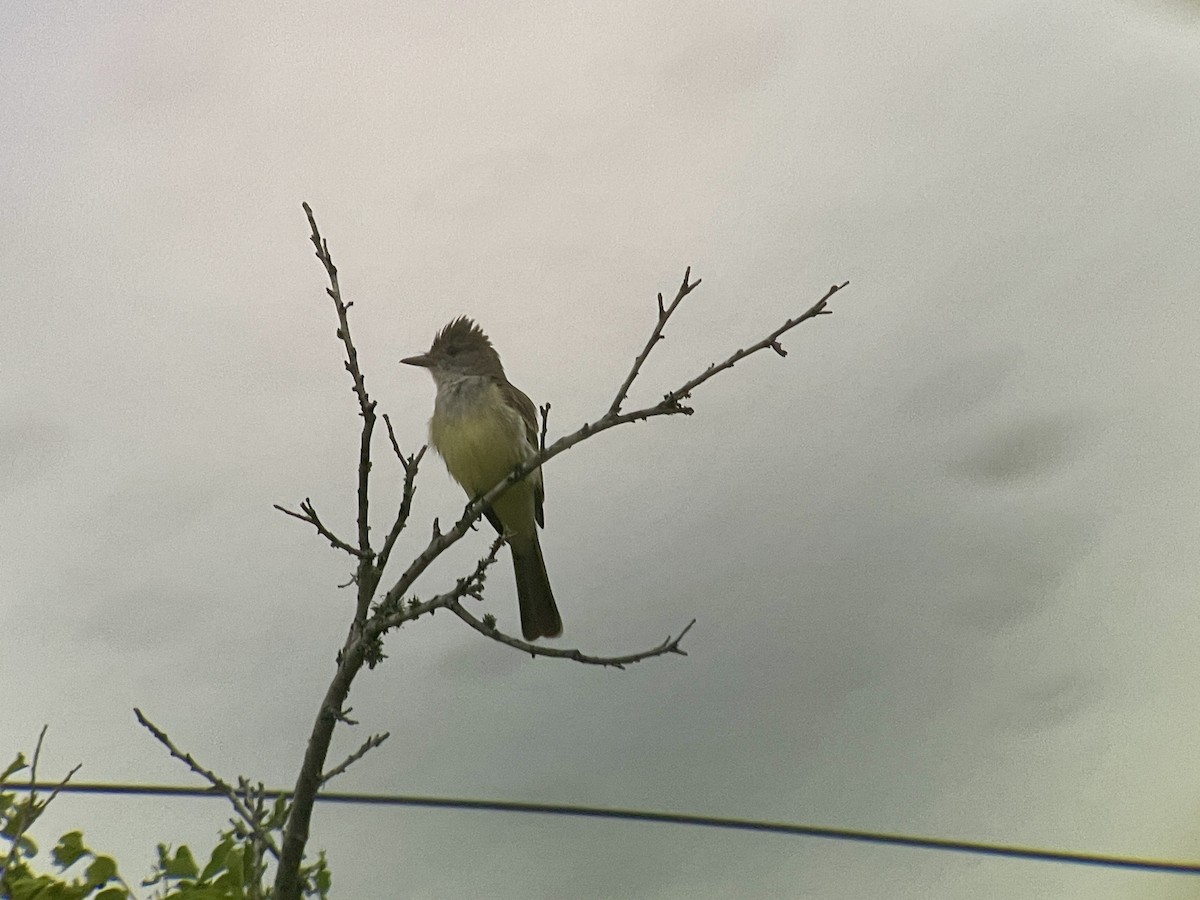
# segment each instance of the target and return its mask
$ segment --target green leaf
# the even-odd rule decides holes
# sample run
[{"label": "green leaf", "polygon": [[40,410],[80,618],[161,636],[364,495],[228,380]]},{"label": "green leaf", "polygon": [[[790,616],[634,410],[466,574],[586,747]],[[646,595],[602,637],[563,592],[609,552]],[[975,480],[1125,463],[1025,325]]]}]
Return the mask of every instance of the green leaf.
[{"label": "green leaf", "polygon": [[169,857],[165,860],[164,870],[166,875],[173,878],[181,878],[196,879],[199,874],[199,868],[195,861],[191,852],[187,845],[180,845],[173,858]]},{"label": "green leaf", "polygon": [[331,888],[332,878],[331,874],[327,868],[322,867],[315,872],[313,878],[315,887],[319,896],[323,898],[327,897]]},{"label": "green leaf", "polygon": [[[31,839],[25,833],[17,841],[17,851],[20,856],[32,857],[37,855],[38,849],[36,842]],[[13,836],[5,830],[0,835],[7,838],[11,841]]]},{"label": "green leaf", "polygon": [[[239,900],[244,900],[244,886],[235,880],[227,872],[222,874],[210,884],[197,886],[205,892],[202,896],[207,897],[210,891],[213,897],[223,900],[231,900],[235,898]],[[186,896],[188,900],[192,900],[192,894],[180,895],[180,897]],[[175,895],[170,895],[172,900],[174,900]]]},{"label": "green leaf", "polygon": [[10,776],[28,767],[28,764],[23,753],[19,752],[14,761],[0,775],[0,782],[7,781]]},{"label": "green leaf", "polygon": [[114,859],[108,856],[96,856],[92,862],[87,868],[85,875],[86,879],[86,884],[90,887],[102,886],[115,877],[117,873],[117,865]]},{"label": "green leaf", "polygon": [[227,854],[225,860],[225,868],[228,873],[240,883],[244,883],[244,863],[245,849],[239,846],[231,849]]},{"label": "green leaf", "polygon": [[199,877],[201,881],[208,881],[224,869],[227,855],[234,844],[234,839],[231,835],[226,837],[213,849],[208,863]]},{"label": "green leaf", "polygon": [[11,808],[8,812],[4,824],[0,828],[0,836],[11,838],[20,831],[27,831],[37,819],[40,814],[42,807],[31,799],[25,799],[11,804]]},{"label": "green leaf", "polygon": [[83,856],[90,854],[90,850],[83,844],[81,831],[72,831],[62,836],[52,852],[55,863],[62,869],[66,869],[77,861]]},{"label": "green leaf", "polygon": [[226,870],[216,881],[214,885],[223,888],[222,896],[239,900],[244,900],[245,877],[243,872],[244,848],[240,847],[234,847],[226,854]]},{"label": "green leaf", "polygon": [[94,900],[130,900],[131,895],[124,887],[109,887],[97,894]]},{"label": "green leaf", "polygon": [[231,895],[222,890],[209,886],[188,884],[179,887],[166,896],[166,900],[229,900]]},{"label": "green leaf", "polygon": [[281,827],[284,823],[290,811],[289,797],[279,796],[274,803],[270,817],[267,823],[267,827],[272,830]]}]

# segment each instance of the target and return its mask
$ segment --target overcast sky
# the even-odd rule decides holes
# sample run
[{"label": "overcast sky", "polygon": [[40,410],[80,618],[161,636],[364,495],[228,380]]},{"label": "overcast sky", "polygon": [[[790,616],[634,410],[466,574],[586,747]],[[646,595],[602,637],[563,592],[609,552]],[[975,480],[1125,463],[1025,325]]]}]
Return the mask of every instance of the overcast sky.
[{"label": "overcast sky", "polygon": [[[685,657],[657,658],[622,673],[523,657],[440,615],[388,637],[386,664],[361,676],[350,699],[360,727],[338,733],[333,758],[382,729],[393,737],[335,784],[341,789],[651,808],[1159,857],[1200,858],[1199,665],[1200,396],[1200,11],[1188,2],[943,3],[381,3],[9,3],[0,42],[0,260],[5,340],[0,363],[0,754],[28,750],[48,722],[47,776],[82,761],[81,780],[195,783],[133,720],[135,704],[211,768],[290,788],[350,614],[347,559],[270,506],[311,497],[328,524],[350,536],[359,422],[300,203],[310,201],[337,260],[368,385],[411,452],[423,443],[434,390],[426,373],[397,365],[457,314],[474,315],[493,338],[513,381],[551,412],[551,438],[601,414],[653,324],[655,292],[672,292],[687,265],[701,278],[632,393],[647,402],[810,305],[834,282],[851,281],[834,313],[787,336],[788,358],[759,354],[695,394],[696,415],[621,428],[581,445],[548,465],[544,551],[567,631],[557,645],[614,654],[651,646],[696,617]],[[1089,898],[1196,898],[1193,879],[695,829],[474,813],[318,807],[309,849],[329,850],[337,898]],[[45,846],[74,826],[140,879],[159,840],[209,849],[228,814],[219,802],[60,798],[36,833]],[[403,551],[423,546],[432,517],[455,518],[464,498],[430,455]],[[481,531],[430,572],[418,593],[441,590],[487,546]],[[400,473],[377,441],[376,529],[389,523]],[[504,559],[484,608],[516,631],[515,591]]]}]

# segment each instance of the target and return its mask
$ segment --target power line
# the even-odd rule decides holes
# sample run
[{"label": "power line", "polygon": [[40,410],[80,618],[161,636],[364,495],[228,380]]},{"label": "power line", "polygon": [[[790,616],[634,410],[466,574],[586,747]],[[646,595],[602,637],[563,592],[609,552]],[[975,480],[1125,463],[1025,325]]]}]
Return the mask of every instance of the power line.
[{"label": "power line", "polygon": [[[317,795],[317,802],[524,813],[684,825],[779,834],[1028,860],[1103,867],[1159,873],[1200,875],[1200,861],[1178,861],[1060,850],[811,825],[767,822],[746,819],[599,807],[472,799],[324,792]],[[0,790],[58,790],[62,793],[224,798],[212,789],[162,785],[83,783],[25,782],[21,783],[0,783]],[[290,796],[291,791],[265,790],[264,797]]]}]

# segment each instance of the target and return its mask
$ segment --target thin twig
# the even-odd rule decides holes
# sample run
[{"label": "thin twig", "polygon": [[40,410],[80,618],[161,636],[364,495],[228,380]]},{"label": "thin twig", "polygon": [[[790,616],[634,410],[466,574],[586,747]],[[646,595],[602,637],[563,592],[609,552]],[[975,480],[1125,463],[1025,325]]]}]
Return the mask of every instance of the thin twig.
[{"label": "thin twig", "polygon": [[384,544],[379,553],[376,568],[381,576],[394,546],[401,532],[408,522],[415,493],[415,480],[419,465],[427,449],[427,445],[423,445],[412,457],[405,457],[399,448],[389,416],[385,413],[383,416],[393,450],[401,463],[405,474],[400,503],[395,521],[385,540]]},{"label": "thin twig", "polygon": [[274,508],[287,515],[312,524],[320,535],[326,539],[334,547],[360,559],[363,559],[363,551],[350,545],[332,533],[323,523],[318,516],[309,498],[305,498],[301,505],[301,512],[297,512],[277,504],[273,504]]},{"label": "thin twig", "polygon": [[338,337],[342,340],[346,353],[345,367],[351,375],[363,422],[360,445],[359,477],[358,482],[358,544],[362,558],[372,555],[369,540],[369,495],[370,447],[375,419],[376,402],[370,399],[365,384],[365,380],[358,363],[357,352],[350,335],[348,312],[350,305],[343,302],[336,267],[333,262],[326,240],[321,237],[314,215],[307,202],[302,204],[312,231],[310,239],[316,250],[316,256],[326,270],[330,285],[326,292],[334,302],[339,319]]},{"label": "thin twig", "polygon": [[833,285],[821,299],[798,317],[790,319],[762,340],[744,349],[738,350],[721,363],[711,365],[701,374],[665,396],[664,402],[673,403],[688,398],[693,390],[720,372],[733,367],[736,363],[758,351],[770,348],[783,358],[787,353],[778,342],[780,336],[805,321],[821,315],[829,315],[833,312],[826,308],[831,297],[850,283],[848,281],[838,285]]},{"label": "thin twig", "polygon": [[615,416],[620,412],[620,408],[627,396],[629,390],[653,348],[663,337],[663,330],[668,320],[683,299],[701,283],[701,279],[689,283],[690,267],[688,267],[675,297],[668,308],[664,308],[662,293],[657,294],[658,319],[643,349],[637,357],[608,410],[608,416]]},{"label": "thin twig", "polygon": [[148,719],[139,708],[133,708],[137,719],[168,751],[170,755],[184,763],[190,769],[209,783],[214,790],[227,798],[239,816],[260,838],[275,858],[279,859],[279,851],[269,834],[263,833],[254,816],[253,812],[240,795],[238,791],[214,772],[204,767],[190,754],[179,749],[165,732]]},{"label": "thin twig", "polygon": [[695,618],[674,638],[668,637],[664,642],[649,650],[622,656],[606,657],[586,655],[577,649],[559,649],[518,639],[489,626],[464,609],[458,600],[453,600],[445,604],[448,608],[478,632],[498,642],[530,654],[535,657],[543,656],[570,659],[585,664],[622,669],[627,665],[650,658],[670,653],[687,656],[687,652],[679,648],[679,643],[695,623]]},{"label": "thin twig", "polygon": [[66,775],[57,785],[46,799],[40,806],[43,811],[59,794],[61,790],[82,767],[82,763],[78,763],[68,771]]},{"label": "thin twig", "polygon": [[362,641],[373,641],[394,628],[445,607],[465,597],[481,599],[487,571],[497,560],[499,550],[506,541],[506,535],[498,535],[491,544],[488,553],[477,561],[475,569],[467,576],[457,579],[455,587],[426,601],[403,604],[397,603],[392,607],[384,607],[381,602],[382,611],[369,621],[363,633]]},{"label": "thin twig", "polygon": [[548,402],[543,405],[538,407],[541,420],[541,425],[539,437],[539,452],[544,451],[546,446],[546,438],[548,426],[548,417],[552,405]]},{"label": "thin twig", "polygon": [[321,776],[320,782],[323,785],[338,775],[343,773],[355,762],[365,756],[367,752],[379,746],[391,736],[389,732],[373,735],[366,740],[358,750],[351,754],[340,764]]},{"label": "thin twig", "polygon": [[408,461],[400,449],[389,415],[385,412],[382,416],[386,426],[390,443],[393,449],[395,455],[402,465],[406,473],[408,469]]}]

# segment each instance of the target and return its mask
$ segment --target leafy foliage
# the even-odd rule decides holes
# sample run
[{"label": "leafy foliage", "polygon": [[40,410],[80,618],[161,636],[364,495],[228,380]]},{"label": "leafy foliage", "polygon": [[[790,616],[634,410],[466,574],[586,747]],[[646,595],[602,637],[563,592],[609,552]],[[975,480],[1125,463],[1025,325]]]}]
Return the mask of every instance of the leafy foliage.
[{"label": "leafy foliage", "polygon": [[[118,871],[117,861],[88,847],[80,830],[64,833],[50,853],[55,873],[36,872],[30,863],[38,854],[38,846],[26,833],[53,798],[39,799],[32,792],[23,800],[12,792],[0,792],[0,900],[132,900],[138,896]],[[189,847],[158,844],[155,864],[140,885],[153,889],[152,900],[269,900],[273,890],[264,885],[265,871],[260,844],[242,822],[236,821],[219,834],[219,840],[201,868]],[[323,851],[314,863],[300,869],[305,897],[327,900],[333,880]],[[262,824],[267,831],[278,833],[287,817],[287,803],[283,797],[276,801]],[[11,783],[11,777],[30,767],[24,755],[20,754],[0,775],[0,783]]]}]

